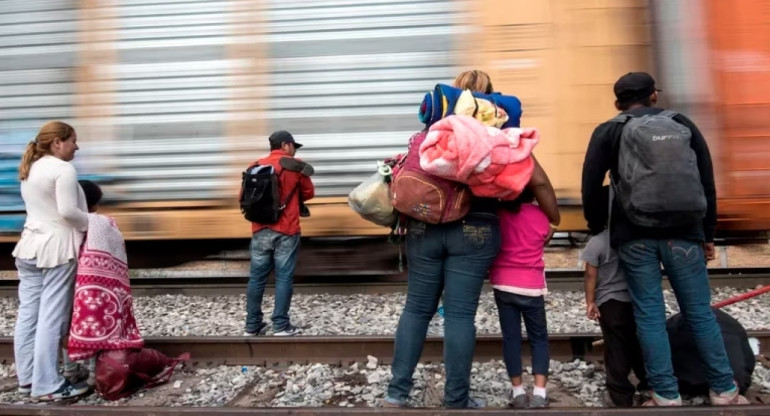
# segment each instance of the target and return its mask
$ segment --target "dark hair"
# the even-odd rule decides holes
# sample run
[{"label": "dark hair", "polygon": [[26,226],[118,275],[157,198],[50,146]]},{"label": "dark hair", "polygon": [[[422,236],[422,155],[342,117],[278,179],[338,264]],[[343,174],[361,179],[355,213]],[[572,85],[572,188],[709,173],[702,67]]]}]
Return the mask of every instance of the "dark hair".
[{"label": "dark hair", "polygon": [[282,144],[285,142],[270,142],[270,150],[277,150],[282,148]]},{"label": "dark hair", "polygon": [[90,209],[95,206],[101,201],[103,194],[101,188],[95,183],[91,181],[87,180],[80,180],[79,183],[84,192],[86,199],[89,210]]},{"label": "dark hair", "polygon": [[645,107],[652,107],[652,100],[651,95],[640,99],[631,100],[631,101],[618,102],[618,107],[620,111],[624,111],[628,110],[632,106],[638,104]]},{"label": "dark hair", "polygon": [[534,194],[531,189],[527,187],[522,191],[516,199],[508,201],[502,201],[501,205],[502,208],[515,213],[520,211],[521,205],[527,203],[531,203],[535,200]]}]

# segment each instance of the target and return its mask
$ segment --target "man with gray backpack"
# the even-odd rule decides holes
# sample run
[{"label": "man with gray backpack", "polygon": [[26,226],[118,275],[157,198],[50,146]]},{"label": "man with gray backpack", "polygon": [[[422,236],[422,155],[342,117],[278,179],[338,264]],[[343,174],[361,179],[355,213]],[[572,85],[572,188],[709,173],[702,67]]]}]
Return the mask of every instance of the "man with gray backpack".
[{"label": "man with gray backpack", "polygon": [[[598,234],[609,224],[611,246],[617,249],[626,275],[649,385],[654,392],[645,406],[678,406],[682,403],[671,360],[671,352],[666,329],[666,315],[662,289],[661,262],[665,268],[681,309],[695,337],[710,388],[710,400],[712,405],[747,404],[747,400],[739,394],[725,349],[722,334],[712,311],[706,263],[716,257],[713,240],[716,223],[716,195],[712,163],[706,141],[696,126],[687,117],[672,111],[655,108],[659,92],[652,77],[645,72],[633,72],[622,76],[614,85],[615,105],[621,114],[595,128],[589,143],[583,166],[582,197],[585,217],[592,234]],[[610,174],[610,207],[608,220],[606,206],[601,201],[602,184],[608,170]]]}]

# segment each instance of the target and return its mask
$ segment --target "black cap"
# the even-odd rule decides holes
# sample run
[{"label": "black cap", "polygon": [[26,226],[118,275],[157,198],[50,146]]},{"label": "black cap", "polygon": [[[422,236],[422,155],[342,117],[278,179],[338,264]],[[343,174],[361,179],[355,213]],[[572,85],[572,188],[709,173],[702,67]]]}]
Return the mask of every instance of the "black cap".
[{"label": "black cap", "polygon": [[270,135],[269,140],[270,144],[273,145],[278,146],[283,143],[292,143],[296,149],[300,149],[303,145],[296,142],[291,134],[287,131],[283,130],[278,130],[280,131],[276,131]]},{"label": "black cap", "polygon": [[652,95],[654,92],[662,90],[656,88],[654,79],[647,72],[631,72],[620,77],[616,82],[614,86],[614,94],[619,102],[628,102],[642,99]]}]

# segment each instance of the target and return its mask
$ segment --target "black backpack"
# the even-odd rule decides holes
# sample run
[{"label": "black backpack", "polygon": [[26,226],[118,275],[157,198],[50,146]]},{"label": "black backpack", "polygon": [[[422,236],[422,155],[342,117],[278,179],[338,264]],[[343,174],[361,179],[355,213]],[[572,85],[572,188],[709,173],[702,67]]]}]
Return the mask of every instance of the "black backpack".
[{"label": "black backpack", "polygon": [[697,164],[697,157],[690,145],[692,133],[689,128],[672,119],[678,113],[671,111],[664,111],[657,114],[634,117],[623,113],[610,121],[624,124],[622,134],[618,146],[618,177],[611,178],[614,193],[627,218],[636,225],[648,227],[667,227],[691,224],[702,220],[706,212],[706,199]]},{"label": "black backpack", "polygon": [[284,201],[280,201],[281,189],[280,175],[276,173],[275,169],[271,164],[261,165],[256,164],[249,167],[242,174],[242,192],[240,200],[240,206],[246,220],[262,224],[272,224],[278,221],[287,204],[293,197],[299,185],[294,188]]},{"label": "black backpack", "polygon": [[[698,352],[694,338],[682,314],[676,314],[667,320],[666,324],[671,350],[674,373],[678,380],[680,393],[691,395],[704,395],[708,393],[709,387],[700,354]],[[746,331],[738,321],[720,309],[714,309],[715,316],[722,333],[724,344],[733,373],[741,394],[745,393],[752,383],[752,374],[756,363],[754,354],[749,343]]]}]

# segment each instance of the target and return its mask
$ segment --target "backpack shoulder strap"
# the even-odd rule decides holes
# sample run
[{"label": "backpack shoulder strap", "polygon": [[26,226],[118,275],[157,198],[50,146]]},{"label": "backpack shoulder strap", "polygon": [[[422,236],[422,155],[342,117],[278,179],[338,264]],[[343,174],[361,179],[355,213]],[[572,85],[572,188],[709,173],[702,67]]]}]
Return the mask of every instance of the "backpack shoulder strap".
[{"label": "backpack shoulder strap", "polygon": [[661,112],[657,115],[673,119],[678,113],[675,111],[669,110],[665,110]]},{"label": "backpack shoulder strap", "polygon": [[624,124],[633,117],[630,115],[621,113],[608,121],[611,122],[623,124]]},{"label": "backpack shoulder strap", "polygon": [[[301,184],[301,174],[297,173],[300,177],[297,182],[297,183],[281,204],[280,207],[281,210],[285,209],[286,205],[290,202],[296,193],[299,188]],[[279,178],[280,182],[280,178],[287,169],[282,168],[280,173],[277,175]]]},{"label": "backpack shoulder strap", "polygon": [[256,161],[251,162],[246,169],[247,172],[253,168],[260,165],[260,160],[256,160]]}]

